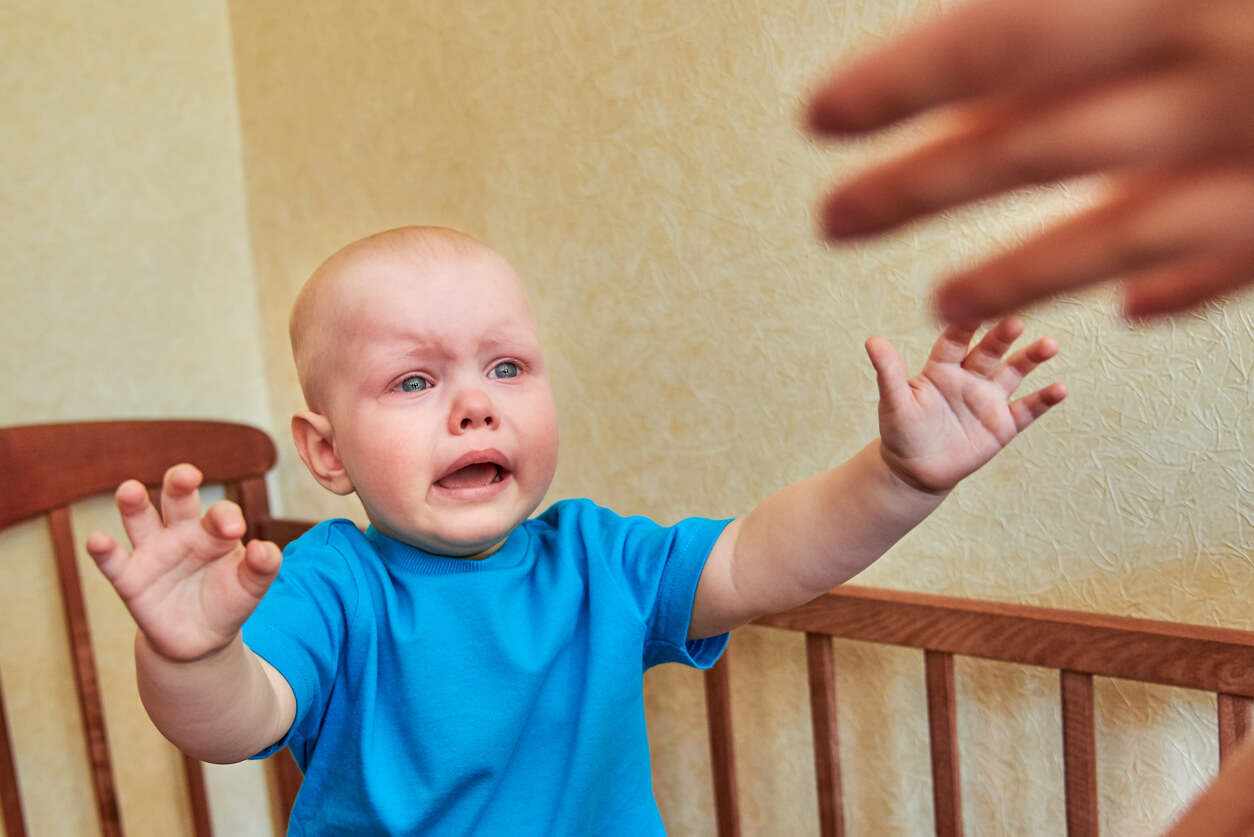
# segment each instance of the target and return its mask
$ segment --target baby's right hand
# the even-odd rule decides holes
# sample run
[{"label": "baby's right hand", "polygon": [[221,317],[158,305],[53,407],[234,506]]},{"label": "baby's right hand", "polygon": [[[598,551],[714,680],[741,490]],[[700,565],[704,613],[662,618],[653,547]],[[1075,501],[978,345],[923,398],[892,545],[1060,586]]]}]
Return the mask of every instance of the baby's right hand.
[{"label": "baby's right hand", "polygon": [[116,491],[116,501],[134,552],[129,552],[106,533],[96,531],[87,539],[87,550],[116,590],[154,650],[173,661],[193,661],[227,645],[235,638],[279,571],[281,551],[271,542],[253,541],[245,547],[241,540],[246,528],[240,508],[230,501],[215,502],[202,517],[198,490],[203,477],[196,467],[182,463],[167,470],[163,483],[160,516],[149,500],[147,488],[135,480],[126,481]]}]

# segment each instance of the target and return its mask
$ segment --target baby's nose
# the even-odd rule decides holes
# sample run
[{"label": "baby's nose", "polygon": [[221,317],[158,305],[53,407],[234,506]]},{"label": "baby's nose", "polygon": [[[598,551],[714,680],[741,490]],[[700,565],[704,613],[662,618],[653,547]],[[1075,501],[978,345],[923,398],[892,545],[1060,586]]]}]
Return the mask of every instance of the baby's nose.
[{"label": "baby's nose", "polygon": [[459,393],[450,416],[450,433],[462,433],[475,428],[494,429],[500,425],[492,399],[482,389],[475,387],[466,387]]}]

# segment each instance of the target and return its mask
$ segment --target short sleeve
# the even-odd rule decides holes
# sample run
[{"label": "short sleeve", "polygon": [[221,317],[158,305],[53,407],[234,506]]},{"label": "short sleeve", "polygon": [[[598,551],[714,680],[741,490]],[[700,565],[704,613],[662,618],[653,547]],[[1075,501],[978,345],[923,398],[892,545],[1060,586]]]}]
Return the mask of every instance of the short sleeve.
[{"label": "short sleeve", "polygon": [[649,638],[646,644],[645,668],[672,661],[702,669],[712,667],[726,647],[729,637],[727,633],[696,640],[687,639],[698,582],[715,541],[729,522],[689,518],[669,528],[668,546],[657,583],[657,594],[649,621]]},{"label": "short sleeve", "polygon": [[687,637],[697,585],[712,547],[730,520],[689,518],[667,527],[640,516],[623,517],[587,501],[568,501],[573,506],[558,510],[564,532],[578,531],[583,544],[569,547],[589,550],[589,564],[603,564],[617,581],[627,606],[645,626],[644,668],[668,662],[678,662],[700,668],[712,666],[726,646],[727,635],[689,641]]}]

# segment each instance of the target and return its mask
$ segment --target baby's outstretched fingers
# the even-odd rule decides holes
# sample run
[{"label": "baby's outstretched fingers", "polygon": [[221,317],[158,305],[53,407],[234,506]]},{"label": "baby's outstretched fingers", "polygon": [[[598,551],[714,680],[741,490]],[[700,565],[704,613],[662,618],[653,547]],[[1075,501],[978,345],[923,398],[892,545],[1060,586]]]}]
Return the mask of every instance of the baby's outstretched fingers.
[{"label": "baby's outstretched fingers", "polygon": [[88,537],[86,543],[86,550],[109,582],[114,582],[122,573],[124,567],[131,554],[111,536],[102,531],[94,531]]},{"label": "baby's outstretched fingers", "polygon": [[1001,320],[988,330],[961,362],[963,369],[985,377],[993,377],[1002,365],[1002,360],[1006,353],[1023,334],[1026,326],[1022,318],[1011,316]]},{"label": "baby's outstretched fingers", "polygon": [[1033,393],[1011,402],[1008,406],[1015,423],[1017,431],[1021,432],[1031,424],[1034,420],[1065,399],[1068,392],[1066,385],[1059,381]]},{"label": "baby's outstretched fingers", "polygon": [[161,499],[162,517],[168,526],[181,522],[201,518],[201,506],[198,490],[203,478],[201,473],[196,467],[184,462],[168,469],[164,476]]},{"label": "baby's outstretched fingers", "polygon": [[152,504],[146,487],[137,480],[127,480],[120,485],[115,493],[115,501],[126,532],[133,546],[137,546],[158,533],[164,528],[160,516]]},{"label": "baby's outstretched fingers", "polygon": [[246,532],[246,524],[240,507],[233,502],[225,500],[212,504],[200,522],[205,532],[216,539],[230,541],[242,539]]},{"label": "baby's outstretched fingers", "polygon": [[888,340],[874,335],[865,342],[865,349],[875,371],[881,404],[888,410],[905,408],[911,397],[904,361]]},{"label": "baby's outstretched fingers", "polygon": [[1039,366],[1057,356],[1060,346],[1052,336],[1039,339],[1010,357],[992,378],[1008,394],[1013,393],[1027,376]]},{"label": "baby's outstretched fingers", "polygon": [[952,323],[945,328],[934,343],[929,355],[929,362],[960,364],[966,358],[971,341],[979,327],[979,323],[973,321],[962,323]]},{"label": "baby's outstretched fingers", "polygon": [[262,597],[277,575],[281,564],[281,550],[271,541],[253,540],[247,544],[243,560],[239,563],[239,580],[242,588],[258,599]]}]

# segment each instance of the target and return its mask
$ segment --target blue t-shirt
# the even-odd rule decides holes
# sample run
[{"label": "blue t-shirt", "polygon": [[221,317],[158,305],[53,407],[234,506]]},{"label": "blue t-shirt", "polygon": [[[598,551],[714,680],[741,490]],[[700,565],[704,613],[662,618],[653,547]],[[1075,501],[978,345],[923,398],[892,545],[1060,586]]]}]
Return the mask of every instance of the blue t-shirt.
[{"label": "blue t-shirt", "polygon": [[686,641],[697,579],[725,521],[690,519],[668,528],[643,518],[623,518],[586,500],[562,501],[515,531],[498,552],[481,561],[435,556],[344,520],[323,522],[287,548],[280,575],[244,628],[246,644],[282,672],[295,693],[298,710],[291,730],[274,748],[289,746],[305,774],[288,834],[650,835],[664,833],[652,792],[642,688],[642,671],[661,662],[680,662],[699,667],[713,665],[728,637]]}]

